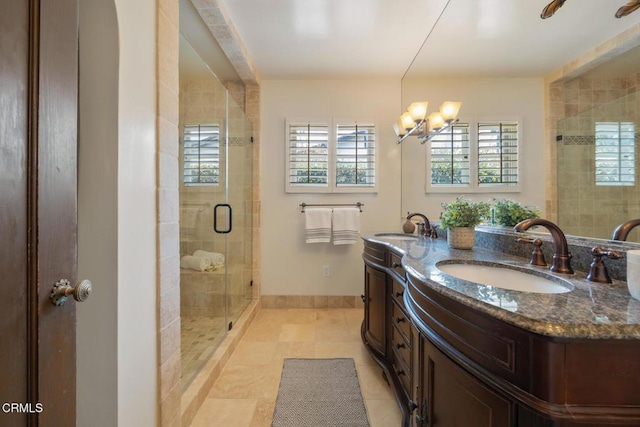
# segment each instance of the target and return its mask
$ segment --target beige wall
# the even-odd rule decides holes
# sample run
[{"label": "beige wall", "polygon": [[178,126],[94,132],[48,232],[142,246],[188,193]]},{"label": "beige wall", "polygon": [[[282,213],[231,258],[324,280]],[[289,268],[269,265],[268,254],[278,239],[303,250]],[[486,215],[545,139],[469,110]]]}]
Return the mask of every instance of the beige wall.
[{"label": "beige wall", "polygon": [[[521,191],[514,193],[479,193],[470,195],[471,199],[488,201],[491,197],[512,199],[537,206],[544,211],[545,203],[545,166],[543,152],[544,143],[543,102],[544,87],[542,78],[474,78],[456,79],[431,78],[427,79],[404,79],[402,83],[402,107],[403,111],[413,101],[429,101],[429,112],[436,110],[443,101],[462,101],[462,106],[459,115],[460,121],[484,119],[520,119],[520,165]],[[421,145],[416,138],[410,137],[402,143],[403,154],[402,159],[403,178],[402,183],[402,211],[405,215],[407,211],[425,213],[429,218],[437,219],[441,211],[441,203],[450,201],[461,193],[425,193],[426,157],[427,144]]]},{"label": "beige wall", "polygon": [[[398,79],[375,80],[303,81],[263,81],[261,87],[261,141],[260,172],[261,220],[261,295],[360,295],[362,291],[362,244],[335,246],[331,244],[306,244],[304,240],[304,215],[300,213],[299,203],[354,203],[359,201],[365,204],[361,218],[361,234],[400,227],[400,150],[395,142],[392,126],[399,109],[400,83]],[[307,118],[311,117],[338,117],[373,118],[377,126],[379,147],[378,194],[285,194],[285,119],[290,118]],[[330,277],[322,277],[322,265],[330,265]]]},{"label": "beige wall", "polygon": [[[153,426],[158,420],[156,240],[156,0],[127,1],[115,0],[90,0],[81,2],[82,30],[83,47],[95,50],[98,69],[93,69],[85,62],[93,60],[82,52],[81,90],[79,222],[79,275],[94,280],[94,293],[86,306],[78,309],[78,425]],[[107,65],[107,75],[96,74],[101,63]],[[105,123],[116,127],[104,130]],[[96,141],[88,141],[95,134]]]}]

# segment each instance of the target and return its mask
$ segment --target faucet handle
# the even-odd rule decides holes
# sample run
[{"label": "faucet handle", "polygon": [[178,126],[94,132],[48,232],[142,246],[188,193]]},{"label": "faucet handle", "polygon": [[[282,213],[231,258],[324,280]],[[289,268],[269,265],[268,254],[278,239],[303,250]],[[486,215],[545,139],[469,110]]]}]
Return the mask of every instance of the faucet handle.
[{"label": "faucet handle", "polygon": [[541,249],[543,242],[541,239],[537,238],[533,239],[525,238],[518,238],[515,240],[519,243],[530,243],[534,245],[534,248],[531,254],[531,258],[529,264],[537,266],[546,266],[548,265],[544,259],[544,255]]},{"label": "faucet handle", "polygon": [[611,250],[606,250],[599,246],[596,246],[591,249],[591,253],[593,257],[586,280],[595,282],[606,283],[612,283],[612,282],[605,264],[601,258],[605,257],[612,259],[618,259],[624,256],[619,252]]}]

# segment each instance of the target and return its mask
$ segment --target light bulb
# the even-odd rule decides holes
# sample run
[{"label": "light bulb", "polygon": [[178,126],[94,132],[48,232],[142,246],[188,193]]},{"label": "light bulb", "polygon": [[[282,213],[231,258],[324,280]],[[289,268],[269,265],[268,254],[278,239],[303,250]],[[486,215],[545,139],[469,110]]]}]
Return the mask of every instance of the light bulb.
[{"label": "light bulb", "polygon": [[419,123],[425,119],[427,110],[428,102],[414,102],[407,109],[415,123]]},{"label": "light bulb", "polygon": [[444,102],[440,107],[440,113],[442,117],[445,122],[449,123],[456,119],[462,102]]}]

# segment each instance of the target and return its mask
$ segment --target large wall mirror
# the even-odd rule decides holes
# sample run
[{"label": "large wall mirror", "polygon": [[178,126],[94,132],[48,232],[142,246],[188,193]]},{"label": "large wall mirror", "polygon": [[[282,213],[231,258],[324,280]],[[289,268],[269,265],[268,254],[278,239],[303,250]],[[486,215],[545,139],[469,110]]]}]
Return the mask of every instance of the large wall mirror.
[{"label": "large wall mirror", "polygon": [[[591,0],[577,7],[563,6],[562,13],[540,24],[539,13],[545,2],[516,1],[500,12],[480,8],[475,12],[487,14],[487,18],[501,16],[503,22],[518,22],[522,30],[509,33],[511,27],[492,27],[501,34],[486,33],[473,16],[466,21],[468,1],[450,0],[444,7],[438,23],[431,31],[402,80],[401,87],[401,109],[416,101],[429,101],[431,113],[442,101],[461,101],[460,120],[473,124],[486,119],[516,119],[520,124],[519,190],[510,192],[475,191],[435,192],[425,188],[425,177],[431,173],[426,156],[429,144],[422,145],[412,137],[402,143],[401,213],[419,211],[434,219],[438,219],[442,203],[464,194],[475,200],[505,198],[540,207],[545,217],[557,223],[569,235],[609,240],[617,225],[640,216],[640,184],[638,135],[640,131],[640,101],[637,92],[640,87],[640,35],[638,31],[640,12],[621,20],[602,18],[612,14],[610,1]],[[570,27],[572,42],[555,50],[559,35],[567,32]],[[508,49],[522,33],[528,48]],[[640,242],[640,226],[627,236],[628,242]],[[598,28],[580,23],[595,15],[600,21]],[[487,60],[492,55],[501,57],[500,70]],[[542,49],[537,55],[531,53],[532,46]],[[553,60],[541,61],[542,55],[548,56]],[[465,25],[448,25],[462,20]],[[547,68],[535,68],[544,62]],[[518,70],[515,65],[528,65]]]},{"label": "large wall mirror", "polygon": [[[638,139],[640,123],[640,98],[637,93],[640,88],[640,47],[635,47],[574,78],[558,83],[557,91],[564,106],[564,116],[556,123],[558,222],[567,234],[609,239],[617,225],[632,219],[640,218],[640,195]],[[640,242],[640,231],[636,229],[628,236],[627,241]]]}]

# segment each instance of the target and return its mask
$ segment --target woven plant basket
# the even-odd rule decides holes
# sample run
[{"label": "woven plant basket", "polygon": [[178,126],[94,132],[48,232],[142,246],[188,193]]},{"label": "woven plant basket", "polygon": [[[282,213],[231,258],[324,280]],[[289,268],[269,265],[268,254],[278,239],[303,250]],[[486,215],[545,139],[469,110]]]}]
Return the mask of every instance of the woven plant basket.
[{"label": "woven plant basket", "polygon": [[447,230],[447,239],[448,243],[451,248],[460,249],[472,249],[475,243],[475,229],[472,227],[453,227]]}]

